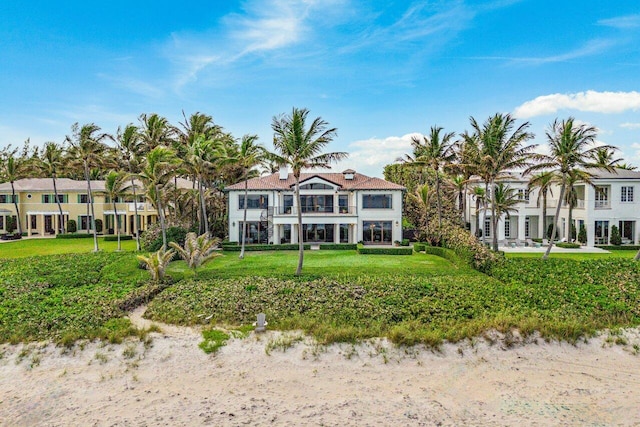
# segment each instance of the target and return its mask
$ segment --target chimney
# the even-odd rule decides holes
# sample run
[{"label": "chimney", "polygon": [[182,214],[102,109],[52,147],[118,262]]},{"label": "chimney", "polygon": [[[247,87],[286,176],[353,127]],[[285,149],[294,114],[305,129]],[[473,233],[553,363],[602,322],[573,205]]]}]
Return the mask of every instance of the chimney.
[{"label": "chimney", "polygon": [[342,172],[345,180],[353,180],[355,175],[356,171],[352,169],[348,169]]},{"label": "chimney", "polygon": [[282,180],[287,180],[288,178],[288,169],[286,165],[282,165],[279,169],[279,179]]}]

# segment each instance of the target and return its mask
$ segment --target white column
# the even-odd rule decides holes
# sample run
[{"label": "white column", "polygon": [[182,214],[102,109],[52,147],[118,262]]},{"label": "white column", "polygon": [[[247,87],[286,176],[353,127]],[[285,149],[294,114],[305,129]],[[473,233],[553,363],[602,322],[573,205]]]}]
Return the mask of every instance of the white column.
[{"label": "white column", "polygon": [[585,227],[587,235],[587,246],[592,247],[595,245],[595,225],[592,221],[588,222],[590,221],[585,220]]},{"label": "white column", "polygon": [[27,223],[27,236],[31,236],[31,225],[30,214],[28,214],[26,215]]},{"label": "white column", "polygon": [[522,214],[519,213],[518,218],[518,239],[524,240],[527,238],[525,234],[525,223],[526,215]]}]

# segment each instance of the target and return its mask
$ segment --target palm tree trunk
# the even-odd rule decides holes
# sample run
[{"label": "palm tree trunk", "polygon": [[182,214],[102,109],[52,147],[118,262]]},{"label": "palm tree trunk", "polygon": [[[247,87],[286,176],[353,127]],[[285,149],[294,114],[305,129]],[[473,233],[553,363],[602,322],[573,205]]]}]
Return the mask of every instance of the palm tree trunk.
[{"label": "palm tree trunk", "polygon": [[298,231],[299,249],[299,257],[298,264],[296,272],[296,276],[300,276],[302,272],[303,263],[304,255],[304,250],[302,222],[302,218],[301,199],[299,185],[299,172],[294,174],[296,181],[296,185],[295,189],[297,206]]},{"label": "palm tree trunk", "polygon": [[560,213],[561,206],[561,202],[563,198],[565,191],[565,184],[563,183],[561,187],[558,204],[556,208],[556,213],[555,213],[553,226],[551,238],[548,245],[547,249],[542,259],[546,260],[549,255],[556,235],[557,229],[557,225]]},{"label": "palm tree trunk", "polygon": [[91,210],[91,223],[93,230],[94,252],[99,252],[97,237],[97,232],[95,222],[95,213],[90,180],[89,168],[87,164],[85,164],[85,175],[87,180],[88,190],[88,200]]},{"label": "palm tree trunk", "polygon": [[202,220],[204,227],[203,233],[207,234],[208,237],[209,233],[209,227],[207,213],[206,204],[204,195],[204,191],[202,181],[202,177],[200,177],[199,184],[198,183],[199,189],[199,194],[200,202],[202,213]]},{"label": "palm tree trunk", "polygon": [[489,185],[488,181],[485,181],[485,194],[483,202],[483,210],[484,216],[482,226],[483,230],[482,235],[482,243],[485,244],[486,242],[486,234],[484,231],[484,222],[486,221],[486,217],[487,207],[486,209],[487,196],[489,193]]},{"label": "palm tree trunk", "polygon": [[438,225],[440,229],[442,225],[441,200],[440,189],[440,182],[437,168],[436,171],[436,189],[437,201],[438,221]]},{"label": "palm tree trunk", "polygon": [[113,198],[112,203],[113,203],[114,215],[114,219],[117,236],[117,251],[121,251],[120,229],[119,217],[117,213],[117,208],[115,200],[115,198]]},{"label": "palm tree trunk", "polygon": [[498,218],[496,218],[496,209],[495,188],[495,184],[492,180],[491,202],[492,220],[493,231],[492,229],[493,234],[492,238],[493,246],[493,250],[497,252],[498,250]]},{"label": "palm tree trunk", "polygon": [[543,193],[543,207],[542,211],[543,219],[542,217],[543,223],[543,234],[542,238],[544,239],[546,237],[547,229],[547,214],[546,216],[547,210],[547,193],[545,190]]},{"label": "palm tree trunk", "polygon": [[572,215],[573,207],[571,202],[569,203],[568,220],[568,226],[567,224],[568,229],[568,233],[567,242],[571,242],[573,241],[572,230]]},{"label": "palm tree trunk", "polygon": [[634,259],[635,261],[639,261],[640,259],[640,249],[635,256]]},{"label": "palm tree trunk", "polygon": [[244,204],[243,221],[242,225],[241,246],[241,252],[239,258],[242,259],[244,258],[245,246],[246,235],[247,209],[248,187],[248,180],[245,180],[245,185]]},{"label": "palm tree trunk", "polygon": [[156,186],[156,205],[158,212],[160,220],[162,236],[163,243],[162,250],[165,251],[167,250],[167,243],[166,230],[164,214],[163,208],[161,202],[160,191],[157,184]]},{"label": "palm tree trunk", "polygon": [[134,216],[135,214],[134,223],[134,230],[136,237],[136,243],[137,251],[141,251],[140,243],[138,223],[137,194],[136,196],[135,184],[133,176],[132,175],[131,180],[132,188],[134,200]]},{"label": "palm tree trunk", "polygon": [[480,211],[480,198],[476,199],[476,210],[475,229],[476,237],[478,237],[481,235],[479,234],[480,228],[480,219],[479,215]]},{"label": "palm tree trunk", "polygon": [[11,184],[12,192],[12,197],[16,211],[17,223],[18,233],[21,237],[22,233],[22,230],[20,214],[19,208],[17,200],[15,193],[14,182],[12,181],[9,183]]},{"label": "palm tree trunk", "polygon": [[60,217],[59,217],[61,232],[63,234],[65,234],[64,218],[62,209],[60,201],[58,197],[55,175],[56,174],[52,175],[52,176],[54,191],[54,196],[56,200],[58,206],[59,212]]}]

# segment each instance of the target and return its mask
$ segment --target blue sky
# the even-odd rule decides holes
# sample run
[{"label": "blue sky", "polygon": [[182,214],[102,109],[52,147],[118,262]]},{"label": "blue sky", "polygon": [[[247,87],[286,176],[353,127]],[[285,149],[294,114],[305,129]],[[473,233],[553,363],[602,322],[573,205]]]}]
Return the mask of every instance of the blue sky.
[{"label": "blue sky", "polygon": [[157,112],[177,124],[183,113],[206,112],[233,135],[257,134],[264,145],[271,148],[271,117],[291,111],[292,106],[309,108],[312,117],[321,116],[339,131],[329,150],[350,152],[351,157],[336,168],[350,167],[367,174],[382,176],[382,167],[410,150],[411,134],[426,133],[433,124],[458,133],[468,129],[470,115],[481,121],[497,112],[512,113],[522,121],[529,121],[537,143],[545,144],[544,129],[556,118],[572,117],[599,127],[599,141],[619,147],[624,160],[640,167],[640,5],[635,1],[605,2],[600,0],[562,1],[533,0],[451,1],[279,0],[158,2],[154,1],[56,2],[35,0],[30,2],[1,2],[0,11],[0,146],[19,145],[29,137],[33,144],[63,140],[73,122],[94,122],[110,133],[131,122],[138,124],[139,114]]}]

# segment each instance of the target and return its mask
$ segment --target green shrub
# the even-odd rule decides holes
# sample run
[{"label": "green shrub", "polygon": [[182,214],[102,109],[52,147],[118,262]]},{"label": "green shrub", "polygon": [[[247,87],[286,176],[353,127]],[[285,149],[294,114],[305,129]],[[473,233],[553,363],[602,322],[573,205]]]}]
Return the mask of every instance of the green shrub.
[{"label": "green shrub", "polygon": [[631,250],[636,251],[640,250],[640,245],[623,245],[619,246],[605,245],[596,245],[595,247],[605,250]]},{"label": "green shrub", "polygon": [[612,225],[611,229],[610,244],[613,245],[618,246],[622,244],[622,239],[618,228],[616,225]]},{"label": "green shrub", "polygon": [[380,247],[358,247],[358,253],[364,255],[366,254],[371,255],[413,255],[413,249],[408,247],[396,247],[392,248]]},{"label": "green shrub", "polygon": [[[141,245],[144,251],[154,252],[162,248],[162,235],[161,228],[159,223],[155,223],[148,228],[141,236]],[[175,242],[179,245],[183,247],[188,228],[182,224],[176,225],[169,225],[166,230],[167,245],[171,242]]]},{"label": "green shrub", "polygon": [[409,246],[410,241],[408,240],[410,239],[402,239],[401,244],[401,246]]},{"label": "green shrub", "polygon": [[420,252],[425,251],[425,247],[426,245],[425,243],[416,242],[413,246],[413,250],[416,252]]},{"label": "green shrub", "polygon": [[543,243],[543,239],[541,238],[533,238],[532,241],[538,243]]},{"label": "green shrub", "polygon": [[[298,250],[300,245],[296,244],[282,244],[278,245],[268,244],[257,244],[245,245],[245,251],[270,251],[293,250]],[[236,252],[241,252],[241,246],[234,242],[231,243],[223,243],[221,246],[223,251]],[[310,244],[304,244],[303,247],[306,251],[310,249]]]},{"label": "green shrub", "polygon": [[16,230],[17,226],[17,220],[15,216],[9,216],[7,217],[6,218],[6,230],[8,234],[12,233]]},{"label": "green shrub", "polygon": [[75,233],[77,230],[77,224],[75,220],[71,219],[70,218],[67,222],[67,227],[66,231],[69,233]]},{"label": "green shrub", "polygon": [[[107,235],[109,236],[104,236],[104,241],[116,241],[118,240],[118,236],[116,235]],[[133,236],[129,235],[120,235],[120,239],[121,241],[132,240],[133,238]]]},{"label": "green shrub", "polygon": [[323,244],[319,244],[320,250],[357,250],[357,244],[345,243],[341,243],[337,244],[333,243],[327,243]]},{"label": "green shrub", "polygon": [[580,243],[585,244],[587,243],[587,233],[586,228],[584,224],[583,223],[580,227],[580,228],[577,239]]},{"label": "green shrub", "polygon": [[60,234],[56,235],[56,239],[69,239],[88,238],[93,238],[93,234],[81,233],[74,233],[76,232],[72,233]]},{"label": "green shrub", "polygon": [[102,233],[103,229],[103,221],[100,219],[96,219],[95,221],[96,233]]},{"label": "green shrub", "polygon": [[578,243],[564,242],[558,242],[560,243],[556,243],[556,246],[560,248],[571,249],[577,249],[581,247],[582,246]]}]

